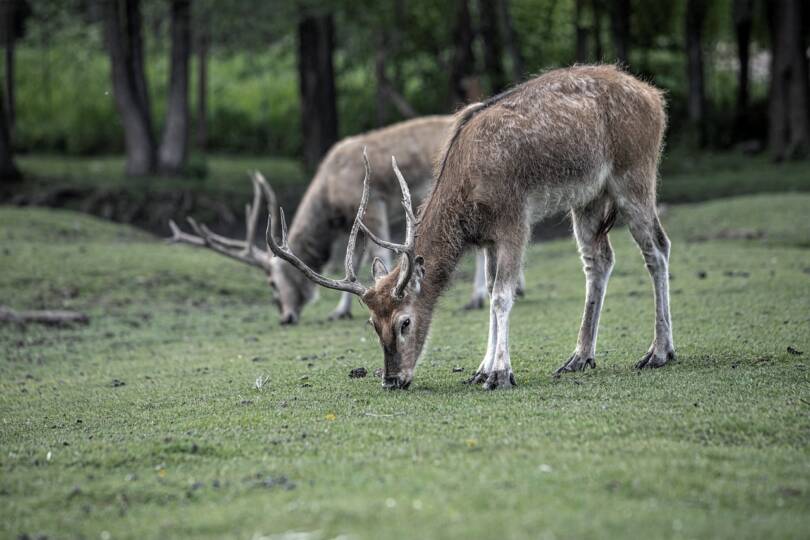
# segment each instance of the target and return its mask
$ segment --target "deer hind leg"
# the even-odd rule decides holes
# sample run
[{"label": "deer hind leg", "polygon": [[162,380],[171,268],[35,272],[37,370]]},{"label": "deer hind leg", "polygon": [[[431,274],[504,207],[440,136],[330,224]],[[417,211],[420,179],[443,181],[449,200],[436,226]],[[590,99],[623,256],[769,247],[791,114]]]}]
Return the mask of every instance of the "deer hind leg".
[{"label": "deer hind leg", "polygon": [[484,250],[480,249],[476,251],[476,262],[472,293],[469,301],[465,305],[464,310],[482,309],[484,305],[488,291],[486,277],[486,256]]},{"label": "deer hind leg", "polygon": [[[463,309],[468,310],[481,309],[484,305],[487,295],[489,291],[486,280],[487,279],[486,272],[485,250],[478,250],[476,253],[476,265],[472,293],[469,301],[465,304]],[[521,267],[520,275],[516,286],[515,293],[516,298],[525,296],[525,273]]]},{"label": "deer hind leg", "polygon": [[632,236],[640,249],[653,282],[655,309],[654,340],[647,353],[634,366],[639,369],[648,367],[653,368],[662,366],[675,357],[670,310],[669,283],[669,266],[670,242],[658,218],[656,209],[652,203],[647,205],[631,205],[622,211]]},{"label": "deer hind leg", "polygon": [[574,232],[579,248],[586,280],[586,297],[584,311],[575,350],[568,360],[554,372],[555,377],[563,373],[583,370],[588,367],[596,368],[595,355],[599,320],[609,279],[613,266],[614,258],[608,235],[608,231],[615,217],[614,211],[611,204],[604,198],[596,201],[584,208],[572,211],[572,219],[574,226]]}]

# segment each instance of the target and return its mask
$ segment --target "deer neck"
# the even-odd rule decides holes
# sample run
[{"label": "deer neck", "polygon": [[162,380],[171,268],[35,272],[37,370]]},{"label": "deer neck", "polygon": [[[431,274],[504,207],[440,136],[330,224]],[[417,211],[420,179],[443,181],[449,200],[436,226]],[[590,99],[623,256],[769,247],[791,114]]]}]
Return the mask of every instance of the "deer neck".
[{"label": "deer neck", "polygon": [[[321,271],[330,258],[333,244],[340,230],[333,222],[332,217],[333,211],[328,204],[325,198],[319,193],[308,191],[305,195],[296,212],[288,237],[288,243],[290,248],[304,263],[317,272]],[[300,283],[301,287],[313,286],[302,273],[295,272],[301,279]]]},{"label": "deer neck", "polygon": [[441,295],[450,284],[453,273],[470,240],[468,233],[471,216],[463,197],[457,197],[444,186],[437,185],[420,212],[419,223],[416,231],[415,254],[423,256],[425,260],[425,276],[422,281],[418,297],[414,301],[414,310],[419,314],[418,318],[416,339],[417,355],[421,355],[429,330],[434,310]]}]

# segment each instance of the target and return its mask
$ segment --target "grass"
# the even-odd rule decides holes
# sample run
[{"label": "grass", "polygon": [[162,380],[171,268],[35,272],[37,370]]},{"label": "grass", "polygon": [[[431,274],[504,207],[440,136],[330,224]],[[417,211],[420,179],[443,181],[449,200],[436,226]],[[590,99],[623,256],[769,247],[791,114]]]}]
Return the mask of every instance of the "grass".
[{"label": "grass", "polygon": [[737,152],[712,153],[710,152],[698,153],[683,147],[667,149],[662,161],[659,201],[669,203],[697,202],[710,199],[761,193],[790,192],[810,192],[810,161],[785,162],[775,165],[766,153],[752,156]]},{"label": "grass", "polygon": [[65,186],[78,187],[96,187],[104,189],[127,189],[135,192],[155,190],[168,191],[174,189],[187,189],[214,194],[244,194],[246,198],[253,191],[246,171],[257,169],[263,172],[276,189],[294,188],[298,192],[309,180],[300,163],[290,159],[273,157],[218,155],[194,155],[190,161],[190,167],[198,172],[198,176],[177,177],[151,176],[135,179],[128,177],[124,174],[125,159],[121,156],[73,157],[54,154],[30,154],[17,157],[20,167],[26,175],[33,178],[33,187]]},{"label": "grass", "polygon": [[[516,304],[512,317],[512,357],[519,388],[491,394],[459,383],[475,369],[485,349],[486,312],[459,312],[468,291],[469,260],[439,308],[429,349],[409,392],[383,392],[377,378],[349,379],[350,368],[378,368],[381,355],[371,330],[360,320],[324,323],[337,297],[329,292],[306,310],[300,327],[280,328],[260,273],[192,248],[167,246],[141,232],[65,211],[0,208],[0,297],[15,308],[62,307],[85,310],[93,317],[88,327],[61,330],[0,326],[0,537],[45,534],[52,538],[422,538],[605,538],[806,538],[810,523],[810,388],[806,363],[810,350],[810,221],[810,194],[752,196],[672,208],[664,220],[673,240],[672,305],[679,362],[659,370],[636,373],[630,367],[650,343],[652,322],[651,287],[640,257],[623,228],[611,234],[617,255],[600,334],[598,369],[554,380],[549,375],[573,349],[583,301],[583,278],[571,239],[532,246],[527,261],[527,297]],[[717,232],[743,228],[759,231],[751,240]]]}]

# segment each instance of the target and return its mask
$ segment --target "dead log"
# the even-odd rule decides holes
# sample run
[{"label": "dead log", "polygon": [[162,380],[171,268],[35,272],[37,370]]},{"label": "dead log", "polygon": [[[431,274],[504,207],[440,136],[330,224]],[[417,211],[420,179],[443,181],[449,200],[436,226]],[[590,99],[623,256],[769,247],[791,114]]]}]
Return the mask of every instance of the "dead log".
[{"label": "dead log", "polygon": [[17,311],[5,306],[0,306],[0,323],[33,324],[42,324],[48,326],[58,326],[85,325],[89,323],[89,316],[80,312],[64,310],[45,310]]}]

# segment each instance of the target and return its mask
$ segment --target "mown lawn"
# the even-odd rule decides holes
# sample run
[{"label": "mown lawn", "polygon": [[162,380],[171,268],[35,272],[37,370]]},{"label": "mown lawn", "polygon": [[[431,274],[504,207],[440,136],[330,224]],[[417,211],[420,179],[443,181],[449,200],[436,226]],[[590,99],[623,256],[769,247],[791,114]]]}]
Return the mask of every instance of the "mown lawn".
[{"label": "mown lawn", "polygon": [[[810,219],[810,194],[754,195],[670,209],[664,221],[673,240],[672,301],[678,362],[657,371],[634,372],[630,366],[648,347],[652,329],[652,295],[643,264],[623,227],[611,234],[618,258],[600,331],[598,369],[554,380],[549,375],[573,349],[583,300],[583,278],[571,239],[531,247],[527,267],[527,297],[517,304],[512,315],[512,355],[519,388],[492,394],[460,383],[476,368],[485,349],[487,313],[459,311],[468,293],[469,260],[440,307],[428,351],[410,391],[384,392],[371,372],[382,363],[377,343],[357,304],[355,321],[323,322],[337,296],[325,292],[297,328],[280,328],[259,273],[193,248],[167,246],[141,232],[69,212],[0,208],[0,299],[15,308],[62,307],[85,310],[93,317],[88,327],[68,329],[0,327],[0,537],[99,538],[675,538],[806,538],[810,527]],[[367,367],[367,378],[349,379],[350,369]]]}]

